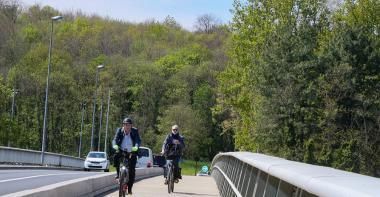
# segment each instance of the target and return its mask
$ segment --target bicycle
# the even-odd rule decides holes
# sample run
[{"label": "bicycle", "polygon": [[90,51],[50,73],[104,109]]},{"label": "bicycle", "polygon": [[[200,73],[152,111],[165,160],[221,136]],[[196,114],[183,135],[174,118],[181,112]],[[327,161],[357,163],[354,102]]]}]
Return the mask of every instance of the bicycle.
[{"label": "bicycle", "polygon": [[166,180],[168,187],[168,192],[169,194],[173,192],[174,190],[174,171],[175,169],[173,164],[173,160],[167,160],[167,168],[168,172],[167,173]]},{"label": "bicycle", "polygon": [[129,180],[129,173],[128,168],[129,160],[132,154],[125,151],[121,151],[122,156],[120,165],[119,169],[119,197],[125,197],[126,193],[128,189],[128,185],[127,184]]},{"label": "bicycle", "polygon": [[[175,167],[173,163],[173,159],[175,159],[175,157],[166,155],[167,159],[167,164],[166,168],[167,172],[166,177],[166,182],[168,186],[168,192],[169,194],[173,192],[174,192],[175,174]],[[178,144],[175,144],[174,147],[174,153],[177,153],[177,150]]]}]

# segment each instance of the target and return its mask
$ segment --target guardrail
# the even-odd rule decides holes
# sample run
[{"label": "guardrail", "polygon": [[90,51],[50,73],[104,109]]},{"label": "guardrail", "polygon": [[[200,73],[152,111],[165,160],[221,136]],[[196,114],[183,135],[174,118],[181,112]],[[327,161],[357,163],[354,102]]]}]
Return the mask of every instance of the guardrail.
[{"label": "guardrail", "polygon": [[[7,147],[0,146],[0,163],[20,164],[39,165],[41,164],[41,151],[38,151],[23,149]],[[55,153],[45,152],[44,159],[44,165],[53,166],[66,167],[83,168],[84,159],[79,158]]]},{"label": "guardrail", "polygon": [[212,174],[217,184],[221,196],[231,197],[232,196],[241,197],[250,196],[264,196],[283,197],[288,196],[293,197],[332,196],[356,196],[366,197],[373,196],[380,196],[380,179],[376,178],[326,167],[291,161],[271,156],[247,152],[231,152],[219,154],[213,159],[212,166]]}]

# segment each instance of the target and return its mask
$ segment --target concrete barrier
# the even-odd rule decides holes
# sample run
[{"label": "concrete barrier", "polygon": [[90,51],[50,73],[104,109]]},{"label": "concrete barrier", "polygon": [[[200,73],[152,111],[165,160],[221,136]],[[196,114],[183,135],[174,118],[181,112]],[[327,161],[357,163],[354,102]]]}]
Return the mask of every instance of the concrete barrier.
[{"label": "concrete barrier", "polygon": [[[0,163],[5,164],[18,164],[37,165],[41,165],[41,151],[23,149],[7,147],[0,146]],[[84,163],[84,159],[76,157],[59,154],[47,152],[45,152],[44,165],[53,166],[68,167],[79,168],[83,168]]]},{"label": "concrete barrier", "polygon": [[[115,173],[106,173],[104,174],[67,181],[38,188],[30,190],[26,190],[15,193],[4,195],[7,197],[18,197],[22,196],[29,197],[49,197],[72,196],[94,196],[108,191],[114,189],[118,187],[117,183],[114,178]],[[149,177],[158,176],[163,174],[163,168],[137,168],[136,171],[136,180],[141,180]]]}]

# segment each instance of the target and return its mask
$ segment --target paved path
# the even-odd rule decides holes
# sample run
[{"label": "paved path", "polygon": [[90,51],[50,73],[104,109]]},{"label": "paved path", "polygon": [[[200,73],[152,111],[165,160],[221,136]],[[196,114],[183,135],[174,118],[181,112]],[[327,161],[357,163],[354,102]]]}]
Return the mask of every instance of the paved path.
[{"label": "paved path", "polygon": [[[219,193],[215,182],[213,178],[209,176],[183,176],[183,179],[177,184],[175,184],[174,193],[168,194],[167,190],[167,186],[163,184],[164,178],[161,176],[151,178],[142,180],[135,183],[133,189],[133,196],[138,197],[198,197],[196,196],[203,197],[219,197]],[[105,196],[112,197],[118,197],[118,191],[114,192]]]}]

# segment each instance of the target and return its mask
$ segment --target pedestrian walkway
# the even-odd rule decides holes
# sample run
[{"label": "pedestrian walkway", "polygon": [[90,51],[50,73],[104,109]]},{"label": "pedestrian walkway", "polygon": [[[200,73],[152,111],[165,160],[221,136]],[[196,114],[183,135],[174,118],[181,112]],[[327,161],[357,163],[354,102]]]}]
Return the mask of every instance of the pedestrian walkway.
[{"label": "pedestrian walkway", "polygon": [[[177,184],[175,184],[174,193],[168,195],[167,185],[164,185],[164,180],[163,176],[160,176],[142,180],[135,183],[133,189],[133,196],[138,197],[198,197],[196,196],[205,197],[218,197],[220,196],[215,182],[213,178],[209,176],[183,176],[183,179]],[[115,192],[107,195],[105,195],[111,197],[118,197],[118,191]]]}]

